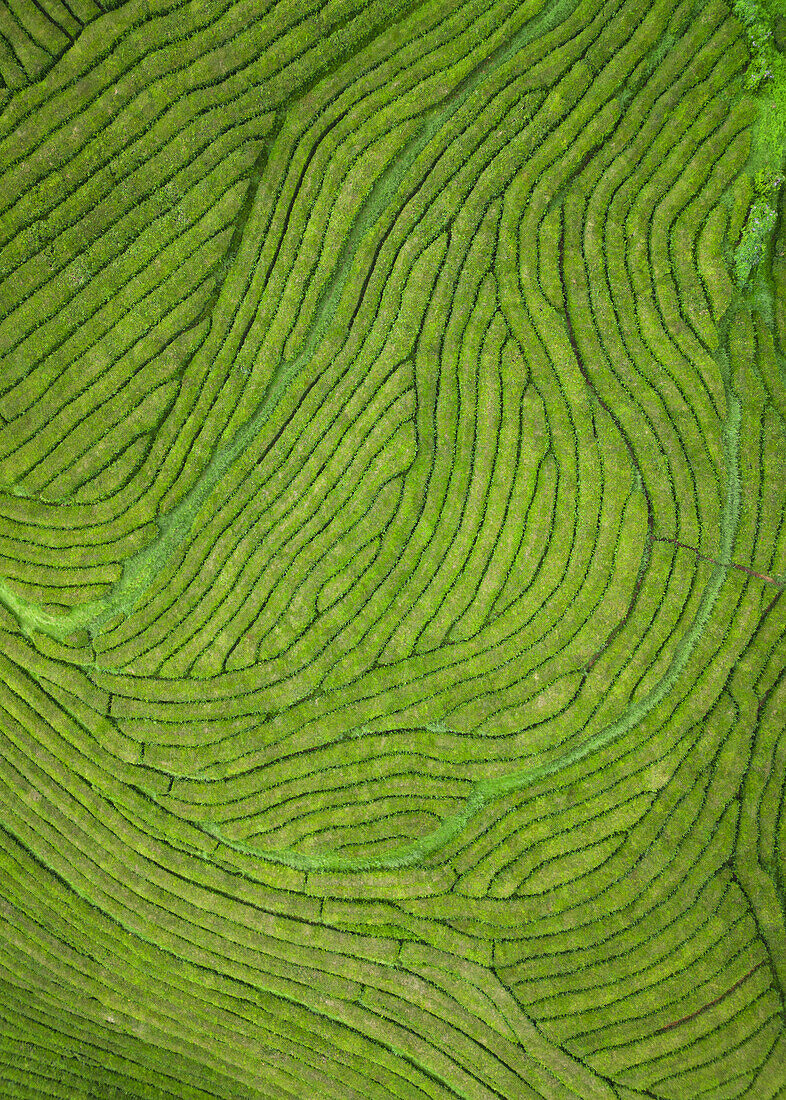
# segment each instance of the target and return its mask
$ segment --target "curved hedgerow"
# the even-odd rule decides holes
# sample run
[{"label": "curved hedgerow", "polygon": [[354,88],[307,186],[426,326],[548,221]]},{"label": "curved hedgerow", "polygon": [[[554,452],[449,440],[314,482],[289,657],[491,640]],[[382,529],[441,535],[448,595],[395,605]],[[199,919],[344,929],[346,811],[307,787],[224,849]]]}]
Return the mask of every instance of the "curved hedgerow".
[{"label": "curved hedgerow", "polygon": [[76,1096],[595,1100],[776,1100],[786,1092],[783,589],[786,584],[784,260],[777,140],[782,64],[766,6],[685,0],[438,0],[93,4],[92,0],[6,0],[0,14],[0,886],[3,904],[0,1093],[22,1097]]}]

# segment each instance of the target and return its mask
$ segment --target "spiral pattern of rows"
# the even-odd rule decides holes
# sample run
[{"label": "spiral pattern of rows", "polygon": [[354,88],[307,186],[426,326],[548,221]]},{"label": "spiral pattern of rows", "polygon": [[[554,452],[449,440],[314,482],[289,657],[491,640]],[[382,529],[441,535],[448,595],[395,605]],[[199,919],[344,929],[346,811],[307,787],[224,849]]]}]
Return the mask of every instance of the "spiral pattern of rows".
[{"label": "spiral pattern of rows", "polygon": [[748,162],[758,105],[742,86],[749,55],[743,28],[722,0],[133,0],[2,0],[0,33],[0,1095],[22,1100],[61,1097],[384,1100],[775,1100],[786,1096],[786,646],[786,266],[777,237],[766,296],[739,292],[729,259],[751,201]]}]

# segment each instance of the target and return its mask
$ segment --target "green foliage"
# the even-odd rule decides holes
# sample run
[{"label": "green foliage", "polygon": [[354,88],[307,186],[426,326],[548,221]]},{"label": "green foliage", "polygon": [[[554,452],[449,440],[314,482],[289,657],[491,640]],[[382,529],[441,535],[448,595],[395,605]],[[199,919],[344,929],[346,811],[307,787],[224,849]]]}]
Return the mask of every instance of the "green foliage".
[{"label": "green foliage", "polygon": [[744,25],[751,53],[751,63],[745,75],[745,86],[747,90],[757,91],[765,80],[773,80],[778,62],[778,52],[775,46],[772,19],[766,7],[756,0],[735,0],[733,7],[734,13]]},{"label": "green foliage", "polygon": [[747,285],[753,270],[764,256],[778,217],[777,205],[767,198],[758,198],[751,207],[734,256],[735,272],[738,284],[741,288]]},{"label": "green foliage", "polygon": [[734,266],[738,287],[743,288],[747,286],[755,269],[766,255],[771,237],[778,218],[778,192],[784,180],[783,172],[786,153],[786,59],[776,47],[773,26],[775,15],[770,6],[755,0],[735,0],[733,12],[745,27],[751,57],[744,83],[746,90],[757,93],[760,100],[760,115],[755,131],[755,139],[751,159],[754,166],[754,198],[734,254]]},{"label": "green foliage", "polygon": [[782,181],[783,71],[765,5],[644,0],[204,0],[0,1],[0,582],[0,1094],[21,1100],[90,1096],[192,1100],[691,1100],[721,1096],[775,1100],[786,1081],[785,823],[786,393],[783,383],[786,267],[775,254],[771,309],[758,308]]}]

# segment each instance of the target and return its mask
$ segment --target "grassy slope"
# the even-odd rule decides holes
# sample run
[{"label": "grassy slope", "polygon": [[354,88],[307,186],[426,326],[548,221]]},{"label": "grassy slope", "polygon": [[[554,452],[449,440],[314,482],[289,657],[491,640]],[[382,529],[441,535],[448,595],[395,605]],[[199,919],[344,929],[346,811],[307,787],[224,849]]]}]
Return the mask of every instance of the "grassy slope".
[{"label": "grassy slope", "polygon": [[777,205],[784,146],[786,67],[766,31],[779,12],[746,4],[635,3],[215,4],[134,4],[115,9],[3,8],[0,266],[0,562],[3,962],[0,1091],[10,1096],[385,1097],[775,1098],[786,1094],[783,824],[783,590],[786,573],[784,287]]}]

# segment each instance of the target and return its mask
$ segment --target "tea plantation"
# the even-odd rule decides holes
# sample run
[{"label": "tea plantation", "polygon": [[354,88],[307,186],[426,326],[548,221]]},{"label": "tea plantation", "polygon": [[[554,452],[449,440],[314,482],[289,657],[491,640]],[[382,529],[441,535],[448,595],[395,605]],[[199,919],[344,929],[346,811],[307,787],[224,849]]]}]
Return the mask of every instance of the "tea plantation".
[{"label": "tea plantation", "polygon": [[0,1098],[18,1100],[781,1100],[786,1098],[786,174],[786,0],[0,0]]}]

